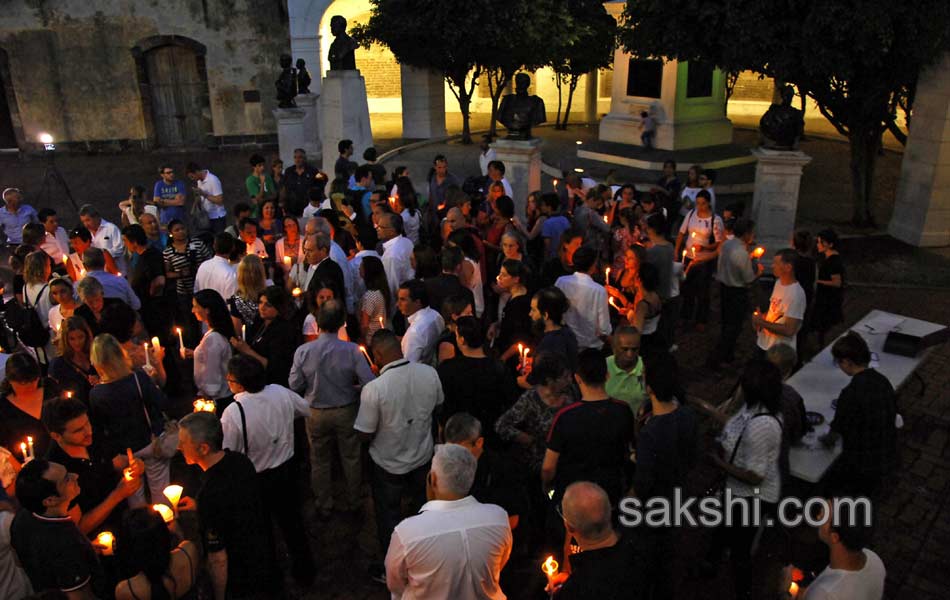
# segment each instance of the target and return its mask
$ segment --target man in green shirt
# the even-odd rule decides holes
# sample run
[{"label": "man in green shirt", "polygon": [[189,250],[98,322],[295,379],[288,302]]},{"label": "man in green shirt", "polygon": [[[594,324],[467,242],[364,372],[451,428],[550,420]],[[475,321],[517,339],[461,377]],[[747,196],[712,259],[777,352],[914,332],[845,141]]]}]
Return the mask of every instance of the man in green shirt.
[{"label": "man in green shirt", "polygon": [[614,334],[612,343],[613,355],[607,358],[608,378],[606,385],[606,391],[611,398],[627,402],[636,416],[642,404],[647,397],[644,380],[644,366],[643,361],[639,354],[641,334],[635,327],[626,325],[618,327]]},{"label": "man in green shirt", "polygon": [[264,201],[271,199],[276,200],[278,196],[278,191],[274,182],[270,174],[266,172],[266,162],[263,156],[255,154],[250,157],[250,162],[252,169],[252,174],[247,177],[245,182],[247,190],[252,206],[252,216],[257,219],[260,215],[260,208]]}]

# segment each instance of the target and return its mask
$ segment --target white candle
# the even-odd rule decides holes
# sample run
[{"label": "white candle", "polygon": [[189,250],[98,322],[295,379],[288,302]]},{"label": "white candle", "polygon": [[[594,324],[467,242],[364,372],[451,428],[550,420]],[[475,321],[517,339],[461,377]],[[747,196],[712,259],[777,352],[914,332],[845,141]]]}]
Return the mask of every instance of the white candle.
[{"label": "white candle", "polygon": [[371,367],[375,365],[374,364],[372,360],[367,351],[366,347],[360,344],[359,349],[366,359]]},{"label": "white candle", "polygon": [[179,326],[178,328],[176,328],[179,339],[180,355],[183,361],[185,358],[185,347],[184,347],[182,330]]},{"label": "white candle", "polygon": [[153,504],[152,509],[159,513],[162,517],[165,523],[171,523],[174,519],[174,514],[172,510],[168,507],[163,504]]},{"label": "white candle", "polygon": [[246,331],[246,325],[242,323],[241,332],[241,336],[242,340],[246,341],[247,340]]},{"label": "white candle", "polygon": [[378,318],[380,327],[380,329],[384,329],[385,327],[384,318],[383,316],[379,316]]},{"label": "white candle", "polygon": [[519,369],[523,369],[524,367],[524,359],[525,357],[524,348],[523,344],[519,343],[518,345],[519,361]]},{"label": "white candle", "polygon": [[27,436],[27,442],[29,457],[31,460],[35,458],[34,445],[33,436]]},{"label": "white candle", "polygon": [[143,345],[145,358],[145,366],[147,367],[151,367],[149,352],[148,343],[144,343]]},{"label": "white candle", "polygon": [[20,446],[21,454],[23,455],[24,463],[28,462],[30,458],[28,454],[26,443],[21,442]]},{"label": "white candle", "polygon": [[156,336],[152,337],[151,341],[153,348],[157,351],[161,349],[160,341],[158,337]]},{"label": "white candle", "polygon": [[183,487],[179,485],[169,485],[163,490],[163,494],[170,502],[174,510],[177,510],[181,495],[183,491]]}]

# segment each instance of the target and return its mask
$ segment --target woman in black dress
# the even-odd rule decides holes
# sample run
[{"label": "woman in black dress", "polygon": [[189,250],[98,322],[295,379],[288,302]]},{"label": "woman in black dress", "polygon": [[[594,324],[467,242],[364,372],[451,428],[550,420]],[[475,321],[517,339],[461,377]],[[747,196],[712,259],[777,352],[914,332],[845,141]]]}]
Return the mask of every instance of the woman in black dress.
[{"label": "woman in black dress", "polygon": [[56,381],[62,391],[81,401],[89,408],[89,392],[99,381],[98,373],[91,363],[90,354],[93,337],[90,328],[81,316],[72,316],[63,321],[57,343],[57,347],[60,355],[52,360],[49,371],[49,377]]},{"label": "woman in black dress", "polygon": [[529,270],[521,261],[507,259],[502,262],[497,281],[504,294],[499,312],[500,317],[497,327],[490,328],[490,335],[494,340],[494,346],[498,351],[500,359],[513,369],[518,364],[519,356],[518,344],[533,348],[532,321],[530,317],[531,297],[524,282],[528,279]]},{"label": "woman in black dress", "polygon": [[817,233],[818,267],[813,320],[814,328],[818,333],[819,341],[819,347],[824,347],[826,333],[835,325],[843,321],[844,262],[837,250],[838,242],[838,236],[833,230],[827,229]]},{"label": "woman in black dress", "polygon": [[293,305],[287,291],[278,286],[269,286],[260,295],[259,300],[258,317],[247,330],[247,341],[234,337],[229,341],[234,349],[255,359],[264,366],[267,377],[267,383],[286,385],[293,360],[294,353],[300,341],[300,330],[293,323]]}]

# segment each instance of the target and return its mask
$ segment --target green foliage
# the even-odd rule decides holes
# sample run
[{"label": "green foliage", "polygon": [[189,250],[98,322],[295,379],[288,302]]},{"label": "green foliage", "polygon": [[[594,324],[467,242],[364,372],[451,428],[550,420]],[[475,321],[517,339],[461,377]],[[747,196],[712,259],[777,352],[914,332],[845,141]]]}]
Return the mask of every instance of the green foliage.
[{"label": "green foliage", "polygon": [[909,109],[920,70],[933,62],[950,47],[950,4],[945,0],[864,0],[731,0],[725,3],[715,0],[632,0],[627,3],[620,41],[633,55],[663,57],[669,59],[711,61],[725,71],[752,70],[792,84],[814,99],[823,115],[851,141],[855,207],[854,221],[861,224],[873,223],[870,207],[874,163],[884,130],[896,130],[894,119],[898,108]]}]

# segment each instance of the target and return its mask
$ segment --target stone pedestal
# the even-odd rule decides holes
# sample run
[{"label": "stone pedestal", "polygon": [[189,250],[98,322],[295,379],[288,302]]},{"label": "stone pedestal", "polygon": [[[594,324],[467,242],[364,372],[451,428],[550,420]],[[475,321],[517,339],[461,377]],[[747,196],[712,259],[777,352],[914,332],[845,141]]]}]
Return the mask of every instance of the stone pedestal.
[{"label": "stone pedestal", "polygon": [[[319,119],[319,95],[311,93],[296,96],[295,101],[299,109],[303,109],[305,113],[303,120],[303,133],[304,143],[301,147],[307,153],[308,161],[314,164],[321,163],[322,148],[320,140]],[[287,166],[292,164],[292,153],[290,156],[291,162],[287,162],[287,158],[282,153],[281,157]]]},{"label": "stone pedestal", "polygon": [[512,140],[501,138],[490,145],[496,152],[496,158],[504,164],[506,169],[505,176],[512,188],[515,211],[515,215],[524,216],[527,196],[532,191],[540,190],[541,184],[541,139],[535,138],[528,140]]},{"label": "stone pedestal", "polygon": [[950,54],[945,54],[943,59],[920,74],[908,140],[904,153],[895,206],[888,230],[892,236],[915,246],[950,246]]},{"label": "stone pedestal", "polygon": [[409,139],[427,139],[447,136],[445,120],[445,84],[442,75],[431,70],[401,65],[401,88],[403,137]]},{"label": "stone pedestal", "polygon": [[293,151],[297,148],[307,149],[304,123],[308,110],[299,107],[295,108],[279,108],[272,110],[277,124],[277,129],[279,152],[282,161],[288,166],[293,164]]},{"label": "stone pedestal", "polygon": [[359,163],[365,150],[373,145],[373,141],[370,123],[365,81],[358,70],[329,70],[323,80],[320,98],[320,132],[322,140],[322,149],[323,169],[332,179],[334,166],[338,156],[338,142],[343,139],[353,140],[354,150],[352,160]]},{"label": "stone pedestal", "polygon": [[794,231],[801,179],[803,167],[811,161],[811,157],[800,151],[786,151],[757,148],[752,150],[758,161],[756,168],[752,215],[755,225],[757,245],[765,247],[767,253],[761,262],[770,264],[775,252],[781,249],[791,247],[791,238]]}]

